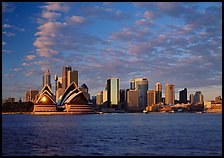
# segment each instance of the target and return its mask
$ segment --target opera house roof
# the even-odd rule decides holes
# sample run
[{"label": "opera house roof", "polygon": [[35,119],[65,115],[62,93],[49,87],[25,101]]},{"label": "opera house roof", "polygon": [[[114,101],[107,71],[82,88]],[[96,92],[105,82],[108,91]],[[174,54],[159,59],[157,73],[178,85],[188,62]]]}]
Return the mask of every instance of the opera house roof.
[{"label": "opera house roof", "polygon": [[88,100],[84,94],[78,87],[75,82],[72,82],[67,88],[61,97],[59,101],[59,105],[61,106],[65,104],[82,105],[88,104]]},{"label": "opera house roof", "polygon": [[36,104],[46,105],[49,104],[56,104],[52,89],[50,88],[48,84],[45,84],[45,85],[42,89],[38,98],[36,102]]}]

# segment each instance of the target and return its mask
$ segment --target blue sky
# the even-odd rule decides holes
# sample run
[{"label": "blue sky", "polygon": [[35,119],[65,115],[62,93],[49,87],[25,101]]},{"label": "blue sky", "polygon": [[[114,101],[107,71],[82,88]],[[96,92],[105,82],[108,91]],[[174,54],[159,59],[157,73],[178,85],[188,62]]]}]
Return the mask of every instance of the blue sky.
[{"label": "blue sky", "polygon": [[107,78],[114,77],[120,78],[120,87],[123,89],[129,88],[129,80],[136,77],[147,77],[149,80],[149,89],[154,89],[155,82],[162,82],[164,92],[166,82],[175,84],[176,99],[179,99],[179,91],[186,87],[188,90],[188,99],[190,93],[200,90],[204,95],[205,100],[211,100],[222,93],[222,3],[204,2],[191,3],[175,2],[88,2],[52,2],[48,3],[42,2],[2,2],[2,94],[3,98],[12,97],[24,99],[25,91],[35,88],[41,90],[42,82],[42,76],[48,68],[52,76],[52,82],[54,86],[53,75],[62,76],[62,67],[68,65],[79,71],[79,84],[86,83],[89,89],[91,96],[104,89]]}]

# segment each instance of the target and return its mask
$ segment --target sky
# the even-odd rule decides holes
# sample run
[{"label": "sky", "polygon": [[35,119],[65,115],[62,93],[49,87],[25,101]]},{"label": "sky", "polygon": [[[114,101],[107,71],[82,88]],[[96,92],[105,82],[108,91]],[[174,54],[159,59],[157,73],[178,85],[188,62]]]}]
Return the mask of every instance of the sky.
[{"label": "sky", "polygon": [[52,88],[54,92],[55,84],[53,79],[54,75],[62,76],[62,66],[70,66],[79,73],[79,87],[84,83],[88,86],[90,95],[93,96],[98,92],[105,89],[106,82],[107,78],[116,77],[120,78],[120,88],[125,89],[130,88],[130,79],[138,77],[146,77],[149,81],[149,89],[154,89],[154,85],[158,82],[162,83],[163,92],[165,92],[165,83],[175,84],[175,99],[179,100],[179,91],[188,88],[188,95],[197,91],[201,91],[204,96],[204,100],[211,100],[218,96],[222,96],[222,2],[174,2],[2,2],[2,98],[13,97],[24,100],[26,91],[37,88],[40,92],[42,88],[42,77],[48,68],[51,74]]}]

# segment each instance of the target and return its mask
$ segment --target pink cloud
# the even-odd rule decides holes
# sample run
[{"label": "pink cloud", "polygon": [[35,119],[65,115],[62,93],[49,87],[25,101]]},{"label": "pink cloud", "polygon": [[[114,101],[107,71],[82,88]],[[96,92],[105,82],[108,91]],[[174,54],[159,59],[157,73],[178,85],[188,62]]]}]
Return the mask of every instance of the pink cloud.
[{"label": "pink cloud", "polygon": [[37,70],[33,68],[33,69],[26,70],[24,73],[25,76],[37,75],[38,74]]},{"label": "pink cloud", "polygon": [[24,59],[29,60],[34,60],[36,56],[34,55],[29,55],[24,57],[26,58]]},{"label": "pink cloud", "polygon": [[86,20],[86,18],[79,16],[72,16],[66,19],[66,21],[67,23],[72,24],[84,23]]},{"label": "pink cloud", "polygon": [[42,17],[48,19],[53,19],[58,17],[62,15],[59,13],[52,12],[46,11],[45,10],[42,14]]},{"label": "pink cloud", "polygon": [[144,13],[144,17],[148,19],[151,19],[155,16],[153,12],[149,11],[147,11]]},{"label": "pink cloud", "polygon": [[129,50],[129,53],[133,54],[146,53],[149,51],[150,48],[151,50],[152,46],[151,44],[147,42],[142,42],[144,43],[140,43],[131,47]]},{"label": "pink cloud", "polygon": [[42,49],[37,49],[37,53],[39,56],[46,57],[50,57],[59,53],[58,51],[48,48],[40,48]]},{"label": "pink cloud", "polygon": [[43,8],[47,9],[45,10],[54,11],[59,11],[66,12],[71,8],[64,2],[45,2],[48,4],[42,7]]},{"label": "pink cloud", "polygon": [[4,75],[6,79],[9,79],[15,76],[14,74],[8,74],[8,73]]},{"label": "pink cloud", "polygon": [[22,63],[22,66],[30,66],[30,64],[26,63]]}]

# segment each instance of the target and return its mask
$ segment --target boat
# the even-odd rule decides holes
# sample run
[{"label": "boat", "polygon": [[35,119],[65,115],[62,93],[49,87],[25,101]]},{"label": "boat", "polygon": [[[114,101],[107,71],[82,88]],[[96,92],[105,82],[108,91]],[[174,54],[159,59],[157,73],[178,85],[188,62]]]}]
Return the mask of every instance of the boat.
[{"label": "boat", "polygon": [[149,112],[147,110],[143,110],[143,114],[144,112],[145,114]]}]

